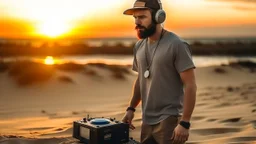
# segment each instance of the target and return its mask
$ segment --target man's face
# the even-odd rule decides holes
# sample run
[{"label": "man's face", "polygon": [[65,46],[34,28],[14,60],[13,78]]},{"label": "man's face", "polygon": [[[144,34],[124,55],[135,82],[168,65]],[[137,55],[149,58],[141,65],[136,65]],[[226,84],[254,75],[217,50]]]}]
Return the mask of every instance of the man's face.
[{"label": "man's face", "polygon": [[137,35],[139,39],[143,39],[148,37],[152,35],[156,32],[156,25],[153,21],[152,23],[152,18],[150,10],[146,10],[148,9],[144,10],[139,10],[135,11],[133,15],[135,19],[135,23],[136,25],[135,29],[137,30]]}]

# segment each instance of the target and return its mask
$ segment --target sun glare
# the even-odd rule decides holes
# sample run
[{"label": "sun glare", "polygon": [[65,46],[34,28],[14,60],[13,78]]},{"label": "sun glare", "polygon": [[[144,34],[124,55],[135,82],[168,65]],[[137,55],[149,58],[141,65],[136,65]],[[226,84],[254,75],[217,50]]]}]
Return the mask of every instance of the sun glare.
[{"label": "sun glare", "polygon": [[47,56],[44,61],[45,64],[47,65],[51,65],[55,64],[55,62],[52,56]]},{"label": "sun glare", "polygon": [[34,24],[35,32],[34,30],[35,35],[46,36],[51,38],[55,38],[71,34],[73,29],[75,29],[79,22],[84,21],[88,22],[87,25],[89,24],[88,20],[93,18],[96,14],[105,14],[109,12],[114,8],[118,8],[123,2],[119,0],[108,0],[110,1],[94,0],[90,1],[86,0],[31,0],[0,0],[0,9],[2,5],[7,7],[6,13],[18,18],[25,19],[30,21]]},{"label": "sun glare", "polygon": [[203,0],[167,0],[166,2],[168,6],[184,7],[189,8],[196,8],[201,6],[206,2]]},{"label": "sun glare", "polygon": [[62,23],[60,22],[50,21],[51,20],[47,21],[42,24],[38,27],[38,32],[39,34],[53,38],[56,37],[61,36],[69,32],[70,30],[70,29],[67,25],[66,26],[64,22]]}]

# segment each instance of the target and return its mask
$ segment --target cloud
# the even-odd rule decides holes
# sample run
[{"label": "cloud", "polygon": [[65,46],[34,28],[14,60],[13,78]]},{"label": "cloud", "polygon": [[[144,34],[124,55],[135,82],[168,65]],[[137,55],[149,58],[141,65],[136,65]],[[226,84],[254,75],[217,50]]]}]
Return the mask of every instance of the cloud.
[{"label": "cloud", "polygon": [[210,26],[200,27],[191,27],[183,29],[178,30],[175,32],[180,33],[186,37],[208,37],[255,37],[256,35],[255,30],[256,32],[256,26],[255,28],[256,23],[252,24],[240,24],[234,25],[218,26],[214,27]]},{"label": "cloud", "polygon": [[209,1],[216,1],[226,3],[230,3],[230,5],[231,5],[233,9],[244,11],[256,11],[256,0],[206,0]]},{"label": "cloud", "polygon": [[256,0],[206,0],[209,1],[213,1],[226,2],[237,2],[250,3],[255,3],[256,5]]},{"label": "cloud", "polygon": [[256,6],[252,7],[253,6],[243,6],[235,5],[231,8],[237,9],[235,10],[248,11],[254,11],[255,10],[256,12]]}]

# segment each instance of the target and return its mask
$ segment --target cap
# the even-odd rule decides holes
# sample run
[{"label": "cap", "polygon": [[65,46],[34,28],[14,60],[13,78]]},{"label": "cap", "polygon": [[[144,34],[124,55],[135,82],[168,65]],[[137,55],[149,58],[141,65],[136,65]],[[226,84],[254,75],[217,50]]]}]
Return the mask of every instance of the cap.
[{"label": "cap", "polygon": [[123,12],[123,14],[128,15],[133,15],[134,11],[140,9],[150,9],[157,10],[161,9],[161,4],[160,0],[136,0],[133,6],[133,8],[128,9]]}]

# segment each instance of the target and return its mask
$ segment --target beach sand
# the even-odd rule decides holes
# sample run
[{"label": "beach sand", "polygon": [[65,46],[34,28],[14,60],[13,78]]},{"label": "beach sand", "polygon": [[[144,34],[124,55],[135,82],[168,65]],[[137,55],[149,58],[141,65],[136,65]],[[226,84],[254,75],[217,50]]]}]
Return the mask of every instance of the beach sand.
[{"label": "beach sand", "polygon": [[[132,92],[132,87],[137,74],[131,71],[131,66],[123,66],[122,70],[118,69],[119,66],[110,67],[102,64],[95,64],[93,65],[86,65],[83,69],[71,70],[55,69],[46,81],[30,84],[25,82],[19,81],[19,77],[10,75],[8,69],[0,73],[0,144],[65,144],[76,143],[76,139],[72,138],[72,122],[88,116],[93,117],[109,117],[121,120],[130,99]],[[218,144],[235,143],[256,144],[256,76],[255,67],[250,69],[239,65],[228,65],[224,66],[218,66],[200,67],[195,69],[198,88],[196,106],[191,121],[192,124],[188,144]],[[139,141],[140,134],[141,114],[141,108],[138,106],[133,123],[137,129],[130,131],[130,136]]]}]

